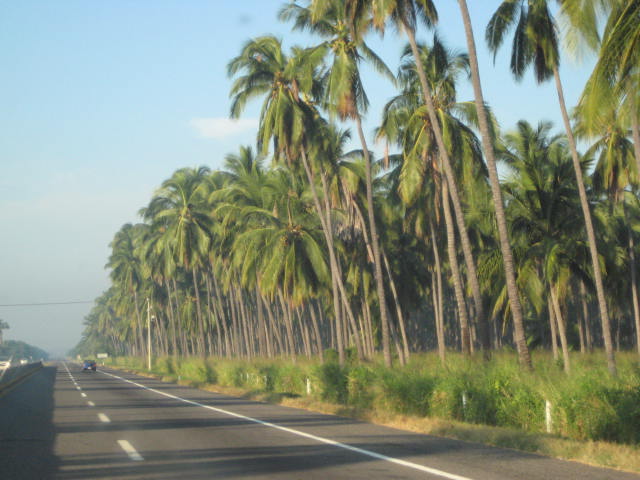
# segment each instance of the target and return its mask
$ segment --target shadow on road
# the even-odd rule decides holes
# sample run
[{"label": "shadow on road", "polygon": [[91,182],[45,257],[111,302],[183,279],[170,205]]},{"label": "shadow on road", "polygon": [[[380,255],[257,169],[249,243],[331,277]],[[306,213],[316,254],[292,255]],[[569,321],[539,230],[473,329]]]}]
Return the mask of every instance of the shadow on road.
[{"label": "shadow on road", "polygon": [[53,394],[56,375],[56,366],[43,368],[16,386],[0,398],[0,478],[16,480],[44,480],[53,479],[58,466],[58,460],[54,453],[55,431],[53,423],[54,401]]}]

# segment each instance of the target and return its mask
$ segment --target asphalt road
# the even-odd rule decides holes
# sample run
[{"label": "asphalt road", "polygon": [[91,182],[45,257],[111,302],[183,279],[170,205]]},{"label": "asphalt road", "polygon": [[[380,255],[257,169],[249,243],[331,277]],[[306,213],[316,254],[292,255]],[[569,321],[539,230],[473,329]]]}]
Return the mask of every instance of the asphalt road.
[{"label": "asphalt road", "polygon": [[56,367],[46,367],[0,398],[0,476],[1,480],[43,479],[220,479],[224,478],[287,479],[398,479],[551,480],[560,479],[607,480],[640,479],[640,475],[592,467],[519,452],[406,432],[338,417],[244,400],[162,382],[106,369],[95,372],[82,372],[76,364],[61,364]]}]

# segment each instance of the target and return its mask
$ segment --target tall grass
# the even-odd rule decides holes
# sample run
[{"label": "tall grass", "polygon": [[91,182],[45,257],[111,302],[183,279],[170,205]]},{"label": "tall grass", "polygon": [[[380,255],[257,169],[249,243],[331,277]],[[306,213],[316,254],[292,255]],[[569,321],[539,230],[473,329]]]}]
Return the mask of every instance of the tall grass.
[{"label": "tall grass", "polygon": [[[329,352],[324,363],[302,360],[292,363],[289,359],[248,361],[244,360],[160,358],[154,361],[153,372],[166,377],[191,381],[195,384],[213,383],[224,386],[299,396],[309,395],[317,399],[363,410],[455,420],[471,423],[514,428],[528,432],[546,432],[545,403],[549,401],[552,407],[552,434],[578,440],[601,440],[636,445],[640,444],[640,362],[636,355],[629,353],[618,354],[619,377],[613,378],[608,374],[603,354],[573,355],[571,375],[566,375],[547,352],[536,352],[534,356],[535,372],[528,372],[520,370],[512,353],[497,353],[489,363],[450,352],[445,366],[440,365],[437,356],[432,354],[415,355],[407,366],[388,369],[381,362],[361,363],[351,361],[341,366]],[[112,359],[115,365],[145,370],[144,360],[135,358]]]}]

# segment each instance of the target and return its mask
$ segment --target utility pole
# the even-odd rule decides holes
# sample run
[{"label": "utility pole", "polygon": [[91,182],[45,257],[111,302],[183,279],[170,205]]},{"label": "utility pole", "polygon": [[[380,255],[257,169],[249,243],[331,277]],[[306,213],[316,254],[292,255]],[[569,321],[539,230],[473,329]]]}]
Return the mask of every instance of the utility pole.
[{"label": "utility pole", "polygon": [[151,319],[150,312],[151,308],[150,305],[150,300],[147,296],[147,344],[148,366],[148,370],[151,371]]}]

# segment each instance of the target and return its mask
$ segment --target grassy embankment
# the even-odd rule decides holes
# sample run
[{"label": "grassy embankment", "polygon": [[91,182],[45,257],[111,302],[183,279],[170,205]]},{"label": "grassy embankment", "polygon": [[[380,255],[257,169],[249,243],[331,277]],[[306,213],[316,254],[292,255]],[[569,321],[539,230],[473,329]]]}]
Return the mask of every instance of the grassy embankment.
[{"label": "grassy embankment", "polygon": [[[446,367],[441,366],[435,354],[414,355],[409,366],[387,369],[379,363],[352,363],[342,367],[333,360],[323,363],[299,359],[294,363],[288,359],[247,361],[243,360],[157,358],[150,374],[170,380],[253,399],[357,418],[403,429],[511,448],[598,465],[640,472],[640,362],[636,354],[618,354],[619,376],[615,380],[608,375],[603,354],[572,355],[572,374],[567,376],[547,353],[536,352],[534,356],[535,373],[521,371],[513,354],[498,354],[488,363],[449,353]],[[110,365],[143,373],[147,372],[144,358],[118,358],[109,360]],[[551,408],[550,424],[545,412],[548,400]]]}]

